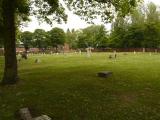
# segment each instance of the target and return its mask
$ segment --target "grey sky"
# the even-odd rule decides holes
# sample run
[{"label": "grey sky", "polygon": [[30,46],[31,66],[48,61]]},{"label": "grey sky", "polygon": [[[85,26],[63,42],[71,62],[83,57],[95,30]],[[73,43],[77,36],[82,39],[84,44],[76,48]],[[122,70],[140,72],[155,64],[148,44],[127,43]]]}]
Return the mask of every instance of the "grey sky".
[{"label": "grey sky", "polygon": [[[84,21],[82,20],[77,16],[73,14],[69,11],[67,11],[68,17],[68,19],[67,24],[56,24],[56,23],[51,27],[52,26],[45,24],[47,23],[42,23],[39,25],[38,21],[33,17],[32,16],[32,21],[27,24],[27,26],[23,27],[22,30],[25,31],[32,31],[32,32],[36,29],[38,28],[43,29],[47,31],[51,29],[53,27],[59,27],[65,30],[65,32],[68,28],[70,29],[74,29],[72,28],[77,29],[84,28],[90,25],[88,24]],[[145,3],[153,2],[157,5],[160,5],[160,0],[144,0]],[[109,31],[110,27],[110,24],[106,24],[105,26]],[[95,24],[103,24],[99,21],[101,20],[96,20]]]}]

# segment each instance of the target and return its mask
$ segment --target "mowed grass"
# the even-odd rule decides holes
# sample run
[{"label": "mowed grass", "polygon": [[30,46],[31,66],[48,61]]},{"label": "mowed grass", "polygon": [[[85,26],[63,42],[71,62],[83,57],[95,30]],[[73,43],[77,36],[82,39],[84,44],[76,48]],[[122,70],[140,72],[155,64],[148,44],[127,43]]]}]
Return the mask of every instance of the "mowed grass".
[{"label": "mowed grass", "polygon": [[[28,60],[24,60],[18,63],[20,80],[17,85],[0,87],[0,120],[16,120],[17,116],[16,114],[19,109],[25,107],[29,107],[34,117],[42,114],[46,114],[55,120],[160,120],[160,54],[153,54],[150,57],[149,53],[137,53],[135,56],[132,52],[125,55],[119,52],[116,60],[108,58],[109,53],[93,53],[91,57],[88,59],[84,53],[81,55],[76,54],[56,55],[31,55]],[[108,78],[99,78],[96,74],[100,71],[112,71],[113,75]],[[2,77],[4,64],[3,57],[0,57],[0,77]],[[42,61],[37,64],[33,62],[38,58]]]}]

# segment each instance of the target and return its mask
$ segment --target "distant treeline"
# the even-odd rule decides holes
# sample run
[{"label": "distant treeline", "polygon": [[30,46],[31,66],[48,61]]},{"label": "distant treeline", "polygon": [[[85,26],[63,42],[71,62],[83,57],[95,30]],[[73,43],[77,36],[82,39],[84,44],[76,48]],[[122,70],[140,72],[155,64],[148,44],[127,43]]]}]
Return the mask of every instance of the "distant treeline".
[{"label": "distant treeline", "polygon": [[[154,4],[152,3],[147,4],[149,5],[139,5],[136,9],[132,10],[131,14],[125,17],[123,17],[119,15],[118,14],[116,18],[112,23],[112,27],[110,31],[107,31],[104,26],[105,25],[92,25],[86,28],[78,30],[73,30],[75,29],[69,30],[68,28],[67,32],[64,32],[63,29],[57,27],[47,32],[42,29],[36,29],[33,33],[28,31],[23,32],[19,31],[18,30],[17,41],[17,47],[24,47],[26,50],[30,48],[36,48],[43,49],[54,48],[58,49],[58,46],[63,46],[65,42],[66,43],[68,44],[71,49],[77,49],[81,48],[83,49],[88,47],[92,47],[96,49],[101,48],[99,49],[110,48],[160,48],[160,11],[158,7]],[[3,47],[3,43],[1,39],[0,42],[0,47]]]},{"label": "distant treeline", "polygon": [[109,46],[111,47],[120,48],[141,48],[139,47],[148,48],[160,48],[160,10],[155,4],[151,3],[150,3],[146,6],[142,5],[140,6],[136,9],[132,11],[131,15],[124,18],[122,17],[118,17],[112,25],[112,30],[111,30]]}]

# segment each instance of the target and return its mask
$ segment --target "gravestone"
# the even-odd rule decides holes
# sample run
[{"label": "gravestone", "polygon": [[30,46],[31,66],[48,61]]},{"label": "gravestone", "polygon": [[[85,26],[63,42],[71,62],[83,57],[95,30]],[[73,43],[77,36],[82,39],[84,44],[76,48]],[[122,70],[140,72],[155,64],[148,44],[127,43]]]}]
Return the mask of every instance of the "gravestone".
[{"label": "gravestone", "polygon": [[21,58],[18,58],[18,62],[21,62]]},{"label": "gravestone", "polygon": [[115,52],[114,54],[114,58],[116,59],[117,58],[117,54]]},{"label": "gravestone", "polygon": [[36,63],[40,63],[40,59],[36,59],[35,62]]},{"label": "gravestone", "polygon": [[37,117],[32,120],[53,120],[51,118],[46,115],[42,115],[42,116]]},{"label": "gravestone", "polygon": [[112,73],[111,71],[100,71],[102,72],[98,72],[97,76],[98,74],[98,78],[99,77],[107,78],[108,77],[113,74]]},{"label": "gravestone", "polygon": [[112,55],[109,55],[109,59],[112,59]]},{"label": "gravestone", "polygon": [[51,118],[46,115],[42,115],[38,117],[33,118],[28,108],[22,108],[21,110],[20,108],[19,115],[20,113],[21,120],[53,120]]},{"label": "gravestone", "polygon": [[145,52],[145,48],[143,48],[143,54]]},{"label": "gravestone", "polygon": [[80,49],[79,52],[80,56],[82,53]]},{"label": "gravestone", "polygon": [[21,52],[21,58],[23,59],[27,59],[27,52],[23,52],[22,54]]},{"label": "gravestone", "polygon": [[159,52],[157,51],[159,50],[155,49],[155,53]]},{"label": "gravestone", "polygon": [[89,48],[86,48],[87,53],[87,57],[91,57],[92,50],[91,52],[92,48],[91,47],[87,47]]},{"label": "gravestone", "polygon": [[152,56],[152,53],[150,51],[149,55]]},{"label": "gravestone", "polygon": [[19,114],[20,112],[20,116],[22,120],[32,120],[32,117],[28,108],[22,108],[21,110],[20,108]]},{"label": "gravestone", "polygon": [[109,59],[113,59],[112,58],[116,59],[117,57],[116,51],[114,51],[112,55],[111,53],[109,56]]}]

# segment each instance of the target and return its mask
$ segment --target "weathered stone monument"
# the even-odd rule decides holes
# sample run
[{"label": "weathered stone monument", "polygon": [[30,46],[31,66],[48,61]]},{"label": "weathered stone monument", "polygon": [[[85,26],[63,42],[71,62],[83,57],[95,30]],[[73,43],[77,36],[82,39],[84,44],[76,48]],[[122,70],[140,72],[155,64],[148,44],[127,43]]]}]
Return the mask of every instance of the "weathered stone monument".
[{"label": "weathered stone monument", "polygon": [[159,50],[155,49],[155,53],[159,52],[157,51]]},{"label": "weathered stone monument", "polygon": [[44,115],[40,116],[32,119],[35,120],[53,120],[51,118],[46,115]]},{"label": "weathered stone monument", "polygon": [[111,59],[113,58],[111,54],[110,54],[108,58]]},{"label": "weathered stone monument", "polygon": [[149,55],[152,56],[152,53],[150,51]]},{"label": "weathered stone monument", "polygon": [[143,53],[145,53],[145,48],[143,48]]},{"label": "weathered stone monument", "polygon": [[46,115],[42,115],[38,117],[33,118],[28,108],[23,108],[19,110],[20,118],[22,120],[53,120],[51,118]]},{"label": "weathered stone monument", "polygon": [[117,54],[115,50],[113,53],[114,54],[109,54],[109,59],[113,59],[112,58],[116,59],[117,58]]},{"label": "weathered stone monument", "polygon": [[79,53],[81,56],[82,53],[80,49],[79,48]]},{"label": "weathered stone monument", "polygon": [[22,108],[21,110],[20,108],[19,115],[20,113],[20,118],[23,120],[32,120],[32,117],[28,108]]},{"label": "weathered stone monument", "polygon": [[100,77],[106,78],[110,76],[111,74],[112,76],[112,72],[108,71],[100,71],[102,72],[98,72],[97,75]]},{"label": "weathered stone monument", "polygon": [[86,49],[87,53],[87,57],[91,57],[92,49],[93,48],[89,47],[87,48]]},{"label": "weathered stone monument", "polygon": [[40,63],[40,59],[36,58],[38,59],[35,59],[35,63]]},{"label": "weathered stone monument", "polygon": [[21,58],[18,58],[17,61],[20,62],[21,62]]},{"label": "weathered stone monument", "polygon": [[116,59],[117,58],[116,49],[114,52],[114,58]]},{"label": "weathered stone monument", "polygon": [[21,54],[21,58],[23,59],[27,59],[27,52],[26,51],[22,53]]}]

